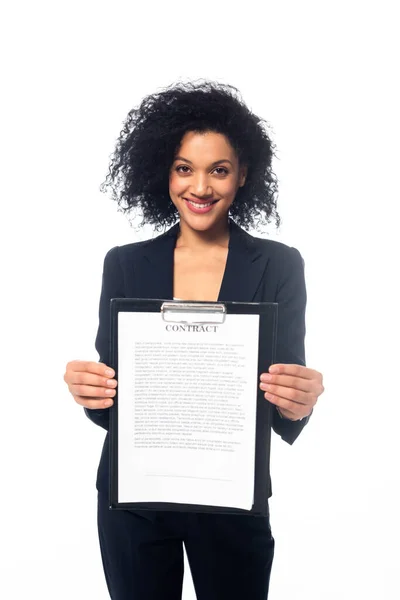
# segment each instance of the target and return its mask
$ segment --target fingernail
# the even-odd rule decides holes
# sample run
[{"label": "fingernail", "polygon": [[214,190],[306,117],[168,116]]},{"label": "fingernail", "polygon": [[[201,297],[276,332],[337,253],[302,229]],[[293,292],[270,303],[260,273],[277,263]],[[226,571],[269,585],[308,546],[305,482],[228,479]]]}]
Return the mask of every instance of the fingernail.
[{"label": "fingernail", "polygon": [[111,400],[106,400],[104,404],[105,407],[110,407],[113,403],[113,401]]},{"label": "fingernail", "polygon": [[112,377],[114,375],[114,371],[110,369],[106,369],[105,372],[106,375]]},{"label": "fingernail", "polygon": [[271,381],[272,379],[272,375],[268,374],[262,374],[261,377],[261,381]]},{"label": "fingernail", "polygon": [[275,366],[270,366],[269,368],[269,372],[272,373],[277,373],[279,371],[279,367]]}]

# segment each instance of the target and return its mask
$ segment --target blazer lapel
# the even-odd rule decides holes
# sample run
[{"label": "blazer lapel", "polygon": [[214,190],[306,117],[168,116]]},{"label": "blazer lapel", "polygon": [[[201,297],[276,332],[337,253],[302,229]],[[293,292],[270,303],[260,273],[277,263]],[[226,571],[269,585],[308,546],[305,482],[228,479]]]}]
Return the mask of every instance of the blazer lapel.
[{"label": "blazer lapel", "polygon": [[163,234],[151,240],[144,242],[140,248],[140,252],[139,257],[135,260],[133,265],[135,286],[135,297],[147,299],[155,299],[172,300],[173,296],[173,275],[174,251],[179,230],[179,223],[177,223]]},{"label": "blazer lapel", "polygon": [[257,238],[253,237],[231,220],[230,221],[230,235],[228,256],[224,275],[218,299],[220,301],[250,302],[254,302],[268,262],[268,257],[261,252],[260,244]]},{"label": "blazer lapel", "polygon": [[[230,235],[227,261],[218,300],[220,301],[254,302],[268,261],[266,254],[261,252],[260,245],[257,238],[253,237],[229,219]],[[153,240],[145,241],[141,247],[141,253],[134,265],[135,297],[142,298],[155,298],[168,300],[173,298],[173,275],[174,251],[179,230],[179,222],[164,233]]]}]

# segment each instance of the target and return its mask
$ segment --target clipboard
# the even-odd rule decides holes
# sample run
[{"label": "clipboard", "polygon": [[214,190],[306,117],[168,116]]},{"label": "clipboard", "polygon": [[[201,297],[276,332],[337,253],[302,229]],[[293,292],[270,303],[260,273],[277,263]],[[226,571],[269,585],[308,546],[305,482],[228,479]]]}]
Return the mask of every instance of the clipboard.
[{"label": "clipboard", "polygon": [[253,504],[250,510],[228,506],[224,507],[211,505],[168,502],[120,502],[118,496],[118,385],[114,398],[114,403],[110,410],[110,419],[109,508],[117,510],[148,510],[198,512],[229,514],[245,514],[257,516],[269,516],[268,501],[271,483],[269,466],[270,462],[271,433],[273,413],[273,406],[265,400],[264,393],[259,387],[260,374],[268,371],[269,366],[275,363],[277,337],[278,303],[208,302],[191,302],[176,300],[125,298],[112,298],[110,302],[110,366],[115,370],[115,377],[119,383],[118,362],[118,316],[125,312],[159,313],[162,320],[169,322],[197,325],[192,316],[194,313],[202,315],[201,324],[224,324],[227,315],[259,315],[258,355],[257,378],[256,419]]}]

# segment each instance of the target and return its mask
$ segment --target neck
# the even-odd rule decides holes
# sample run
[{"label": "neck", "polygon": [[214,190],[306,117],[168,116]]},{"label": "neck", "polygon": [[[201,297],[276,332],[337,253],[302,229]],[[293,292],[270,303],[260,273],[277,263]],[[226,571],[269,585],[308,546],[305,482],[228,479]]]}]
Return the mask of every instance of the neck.
[{"label": "neck", "polygon": [[179,247],[183,246],[194,251],[201,251],[211,247],[220,246],[228,248],[229,243],[230,229],[228,220],[216,224],[213,228],[203,231],[198,231],[189,227],[184,221],[180,220],[180,227],[176,246]]}]

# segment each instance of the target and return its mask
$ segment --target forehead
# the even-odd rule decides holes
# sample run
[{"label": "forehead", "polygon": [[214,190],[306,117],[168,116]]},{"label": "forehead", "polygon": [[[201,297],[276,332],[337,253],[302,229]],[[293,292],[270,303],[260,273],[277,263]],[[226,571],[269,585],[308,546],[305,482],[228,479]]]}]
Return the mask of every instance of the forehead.
[{"label": "forehead", "polygon": [[183,136],[179,150],[180,153],[186,152],[195,154],[199,153],[212,155],[219,154],[224,154],[226,158],[230,158],[234,157],[235,153],[229,141],[225,135],[213,132],[199,132],[189,131]]}]

